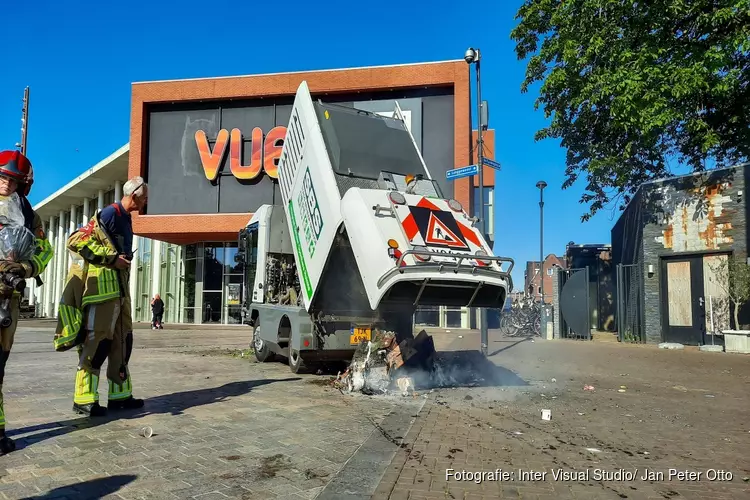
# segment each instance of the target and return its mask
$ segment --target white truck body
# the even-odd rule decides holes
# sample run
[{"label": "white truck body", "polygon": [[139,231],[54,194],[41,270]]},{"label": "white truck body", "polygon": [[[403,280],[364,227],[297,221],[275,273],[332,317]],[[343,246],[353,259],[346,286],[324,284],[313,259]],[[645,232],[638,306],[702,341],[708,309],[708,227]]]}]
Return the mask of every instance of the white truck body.
[{"label": "white truck body", "polygon": [[305,81],[298,88],[279,162],[280,204],[259,208],[244,231],[246,266],[253,267],[247,280],[245,311],[256,330],[256,356],[260,340],[269,349],[290,359],[317,351],[335,351],[349,359],[362,335],[369,336],[374,325],[400,318],[398,328],[411,330],[414,308],[420,305],[437,305],[501,308],[511,287],[512,259],[492,256],[492,250],[458,201],[443,198],[423,159],[397,105],[393,117],[313,101]]}]

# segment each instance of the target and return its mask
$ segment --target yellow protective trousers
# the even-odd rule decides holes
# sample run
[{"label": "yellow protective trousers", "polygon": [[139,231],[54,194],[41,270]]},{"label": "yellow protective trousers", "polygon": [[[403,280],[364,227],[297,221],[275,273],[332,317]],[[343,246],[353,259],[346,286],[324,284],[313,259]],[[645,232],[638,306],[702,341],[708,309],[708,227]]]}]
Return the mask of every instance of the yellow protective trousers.
[{"label": "yellow protective trousers", "polygon": [[0,431],[4,432],[6,423],[2,390],[6,364],[10,354],[13,343],[18,321],[20,314],[20,299],[18,295],[14,295],[11,299],[10,304],[10,315],[12,319],[12,323],[8,328],[0,329]]},{"label": "yellow protective trousers", "polygon": [[113,401],[126,399],[132,396],[132,384],[129,371],[127,367],[132,351],[133,342],[131,308],[129,298],[120,298],[99,304],[89,305],[84,308],[83,318],[86,337],[83,343],[78,347],[79,361],[75,384],[74,403],[81,405],[91,404],[99,401],[98,390],[100,371],[105,359],[107,360],[108,400]]}]

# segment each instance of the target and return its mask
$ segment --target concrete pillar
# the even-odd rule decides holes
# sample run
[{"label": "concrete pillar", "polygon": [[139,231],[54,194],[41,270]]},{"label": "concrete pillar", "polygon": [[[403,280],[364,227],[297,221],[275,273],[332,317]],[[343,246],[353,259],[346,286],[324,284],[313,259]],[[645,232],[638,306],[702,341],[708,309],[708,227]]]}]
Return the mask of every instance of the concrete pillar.
[{"label": "concrete pillar", "polygon": [[36,284],[34,279],[27,279],[26,282],[26,286],[29,291],[29,306],[35,306],[36,303],[35,298],[36,289]]},{"label": "concrete pillar", "polygon": [[57,232],[57,261],[55,277],[55,290],[53,298],[54,304],[54,317],[58,317],[59,303],[59,299],[62,293],[62,287],[64,279],[64,267],[67,260],[67,256],[65,250],[65,212],[61,210],[59,213]]},{"label": "concrete pillar", "polygon": [[158,240],[153,240],[152,251],[151,255],[152,283],[150,294],[150,299],[157,293],[161,294],[160,290],[161,286],[160,282],[161,272],[161,250],[162,242]]},{"label": "concrete pillar", "polygon": [[55,217],[51,216],[46,229],[46,233],[53,251],[53,258],[49,263],[45,272],[44,283],[44,313],[46,317],[51,317],[53,313],[52,307],[54,291],[54,279],[57,254],[56,241],[57,241],[54,221]]},{"label": "concrete pillar", "polygon": [[[76,222],[77,218],[77,206],[71,203],[69,223],[68,226],[68,231],[67,236],[71,235],[77,228]],[[65,252],[67,257],[66,262],[66,269],[69,269],[72,263],[72,258],[69,252]]]},{"label": "concrete pillar", "polygon": [[86,197],[83,201],[83,207],[81,221],[81,225],[85,225],[88,223],[90,216],[91,218],[90,209],[90,198]]},{"label": "concrete pillar", "polygon": [[115,181],[115,191],[114,195],[115,201],[120,201],[122,197],[122,182],[118,180],[119,181]]},{"label": "concrete pillar", "polygon": [[104,208],[104,191],[100,189],[98,192],[98,204],[97,209],[100,210]]},{"label": "concrete pillar", "polygon": [[139,291],[137,287],[139,277],[137,272],[138,266],[138,249],[143,240],[134,234],[133,243],[134,254],[131,263],[131,270],[129,286],[129,291],[131,299],[131,312],[134,323],[137,320],[137,309],[136,309],[139,299]]}]

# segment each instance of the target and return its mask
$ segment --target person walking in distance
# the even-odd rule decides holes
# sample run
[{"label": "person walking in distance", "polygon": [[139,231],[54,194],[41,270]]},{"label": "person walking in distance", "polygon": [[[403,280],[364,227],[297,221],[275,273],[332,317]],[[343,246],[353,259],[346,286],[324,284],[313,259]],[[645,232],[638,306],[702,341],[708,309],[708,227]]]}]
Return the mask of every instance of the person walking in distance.
[{"label": "person walking in distance", "polygon": [[[23,225],[34,234],[35,242],[34,254],[29,262],[0,261],[0,273],[14,275],[21,278],[37,278],[46,268],[53,256],[53,250],[44,233],[42,220],[32,208],[27,198],[33,183],[33,170],[30,161],[18,151],[1,151],[0,156],[0,199],[5,203],[17,204],[17,209],[22,215]],[[5,434],[6,421],[4,411],[2,387],[5,369],[13,343],[20,312],[20,293],[9,286],[2,280],[0,284],[0,296],[10,296],[10,315],[12,322],[9,327],[0,329],[0,455],[15,451],[15,442]]]},{"label": "person walking in distance", "polygon": [[164,303],[161,298],[159,294],[156,294],[151,302],[152,312],[152,329],[163,329],[162,322],[163,315],[164,309]]},{"label": "person walking in distance", "polygon": [[[133,334],[129,286],[133,236],[131,212],[142,211],[148,200],[148,186],[141,177],[136,177],[124,183],[122,199],[104,208],[86,225],[69,237],[68,248],[83,259],[86,270],[85,286],[81,302],[84,306],[82,316],[85,339],[79,347],[79,361],[75,384],[73,411],[92,417],[105,416],[108,410],[138,409],[144,405],[143,400],[132,397],[132,382],[128,366],[133,346]],[[98,386],[100,370],[106,358],[108,360],[107,375],[109,386],[107,410],[99,404]]]}]

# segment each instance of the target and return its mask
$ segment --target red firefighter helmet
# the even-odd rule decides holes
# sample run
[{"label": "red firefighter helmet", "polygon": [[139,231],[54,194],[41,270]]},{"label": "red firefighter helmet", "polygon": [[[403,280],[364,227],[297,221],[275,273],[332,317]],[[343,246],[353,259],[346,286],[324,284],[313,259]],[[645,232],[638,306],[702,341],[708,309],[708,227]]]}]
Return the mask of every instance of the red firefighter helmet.
[{"label": "red firefighter helmet", "polygon": [[18,151],[12,150],[0,152],[0,176],[8,177],[14,180],[18,183],[18,192],[28,197],[33,181],[33,168],[28,158]]}]

